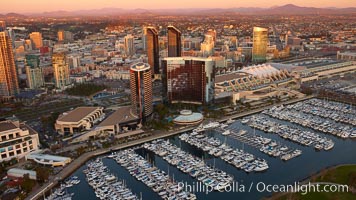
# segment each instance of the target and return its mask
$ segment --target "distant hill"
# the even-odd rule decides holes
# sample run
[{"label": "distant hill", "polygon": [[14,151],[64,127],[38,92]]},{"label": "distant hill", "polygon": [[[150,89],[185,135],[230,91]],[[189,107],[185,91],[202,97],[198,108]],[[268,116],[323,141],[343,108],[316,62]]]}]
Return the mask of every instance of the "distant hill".
[{"label": "distant hill", "polygon": [[302,7],[291,4],[286,5],[272,8],[261,11],[260,11],[256,14],[265,15],[301,15],[320,14],[341,14],[352,13],[356,13],[356,8],[324,8],[306,7]]},{"label": "distant hill", "polygon": [[24,17],[26,16],[21,14],[15,13],[8,13],[2,16],[6,17],[10,17],[19,18]]},{"label": "distant hill", "polygon": [[333,7],[325,8],[305,7],[297,6],[293,4],[287,4],[282,6],[274,6],[270,8],[247,7],[229,8],[214,8],[210,9],[198,8],[189,8],[181,9],[183,8],[173,9],[144,9],[140,8],[136,9],[108,8],[85,10],[68,11],[62,10],[48,12],[38,13],[29,13],[25,15],[14,13],[9,13],[4,15],[0,15],[0,17],[16,17],[33,16],[56,17],[81,16],[111,16],[127,14],[171,14],[180,15],[221,14],[230,14],[228,13],[247,15],[300,15],[323,14],[356,14],[356,7],[344,8],[337,8]]}]

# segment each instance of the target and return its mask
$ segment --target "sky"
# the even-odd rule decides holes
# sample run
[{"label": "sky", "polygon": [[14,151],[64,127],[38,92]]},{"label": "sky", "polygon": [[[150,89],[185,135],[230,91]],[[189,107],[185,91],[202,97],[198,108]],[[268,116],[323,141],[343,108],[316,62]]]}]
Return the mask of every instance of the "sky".
[{"label": "sky", "polygon": [[76,10],[98,9],[111,7],[112,8],[137,9],[137,8],[150,9],[161,9],[184,8],[221,8],[244,7],[261,7],[265,8],[275,6],[279,6],[292,3],[299,6],[318,7],[356,7],[356,0],[1,0],[0,13],[16,12],[20,13],[37,12],[43,12],[63,10],[69,11]]}]

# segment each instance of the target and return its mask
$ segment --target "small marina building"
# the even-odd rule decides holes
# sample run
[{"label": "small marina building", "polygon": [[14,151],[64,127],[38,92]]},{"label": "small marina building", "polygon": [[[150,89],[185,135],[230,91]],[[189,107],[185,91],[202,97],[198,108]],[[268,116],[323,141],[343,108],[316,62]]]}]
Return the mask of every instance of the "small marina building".
[{"label": "small marina building", "polygon": [[57,156],[45,154],[37,153],[32,153],[26,156],[26,160],[32,160],[39,164],[48,165],[54,167],[60,166],[64,166],[68,164],[72,161],[72,159],[68,157]]},{"label": "small marina building", "polygon": [[203,120],[203,115],[201,113],[197,113],[193,112],[190,110],[182,110],[180,113],[180,115],[176,117],[173,121],[175,124],[182,125],[193,125],[201,123]]}]

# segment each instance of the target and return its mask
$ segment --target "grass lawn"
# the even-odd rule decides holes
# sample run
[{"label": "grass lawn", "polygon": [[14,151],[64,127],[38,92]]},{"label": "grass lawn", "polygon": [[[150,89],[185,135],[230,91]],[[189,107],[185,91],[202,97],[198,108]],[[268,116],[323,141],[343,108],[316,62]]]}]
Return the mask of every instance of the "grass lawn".
[{"label": "grass lawn", "polygon": [[[350,185],[351,183],[355,188],[355,179],[350,178],[355,177],[356,173],[356,165],[351,165],[349,166],[341,166],[333,169],[327,170],[322,171],[318,176],[311,179],[311,182],[330,182],[334,183]],[[356,200],[356,195],[349,192],[310,192],[310,193],[303,195],[300,193],[289,193],[282,196],[278,198],[273,198],[271,199],[286,200]],[[324,188],[321,185],[320,188]]]}]

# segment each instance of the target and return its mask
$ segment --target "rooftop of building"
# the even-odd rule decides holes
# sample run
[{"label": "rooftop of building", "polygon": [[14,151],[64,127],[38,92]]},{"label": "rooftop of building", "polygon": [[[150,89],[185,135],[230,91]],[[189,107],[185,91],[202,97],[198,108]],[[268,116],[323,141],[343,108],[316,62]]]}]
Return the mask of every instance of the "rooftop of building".
[{"label": "rooftop of building", "polygon": [[249,75],[245,73],[233,72],[235,73],[231,73],[219,75],[215,76],[215,81],[216,83],[232,80],[241,78],[249,76]]},{"label": "rooftop of building", "polygon": [[356,56],[356,52],[353,52],[347,51],[345,52],[338,52],[338,54],[348,56]]},{"label": "rooftop of building", "polygon": [[280,63],[283,64],[288,64],[294,66],[302,66],[308,68],[313,68],[318,67],[335,64],[346,62],[341,60],[336,60],[328,58],[318,58],[308,57],[310,58],[305,58],[292,60]]},{"label": "rooftop of building", "polygon": [[119,124],[132,121],[139,119],[138,116],[134,115],[132,111],[132,107],[130,106],[124,106],[126,107],[121,107],[119,108],[102,122],[98,125],[99,127],[116,125]]},{"label": "rooftop of building", "polygon": [[32,153],[26,156],[28,160],[29,159],[44,160],[48,161],[59,162],[68,162],[72,159],[68,157],[57,156],[46,154],[36,153]]},{"label": "rooftop of building", "polygon": [[136,71],[144,71],[150,69],[150,65],[148,63],[144,63],[140,62],[141,63],[137,63],[133,65],[132,65],[130,69]]},{"label": "rooftop of building", "polygon": [[12,122],[10,121],[1,121],[0,124],[0,132],[3,132],[19,128]]},{"label": "rooftop of building", "polygon": [[268,64],[264,64],[260,65],[257,65],[245,67],[238,71],[241,72],[253,75],[254,76],[260,77],[264,76],[268,76],[272,74],[278,73],[279,71],[279,70]]},{"label": "rooftop of building", "polygon": [[199,121],[203,120],[203,115],[200,113],[193,112],[189,110],[183,110],[179,113],[181,114],[175,118],[174,121],[176,123],[180,123],[180,124],[184,123],[188,123],[201,122]]},{"label": "rooftop of building", "polygon": [[213,61],[213,59],[212,58],[198,57],[185,56],[181,57],[167,57],[163,59],[169,61],[180,60],[188,60],[203,61]]},{"label": "rooftop of building", "polygon": [[100,108],[101,107],[78,107],[66,113],[63,113],[58,119],[58,121],[65,122],[77,122],[81,120],[87,116],[91,113]]}]

